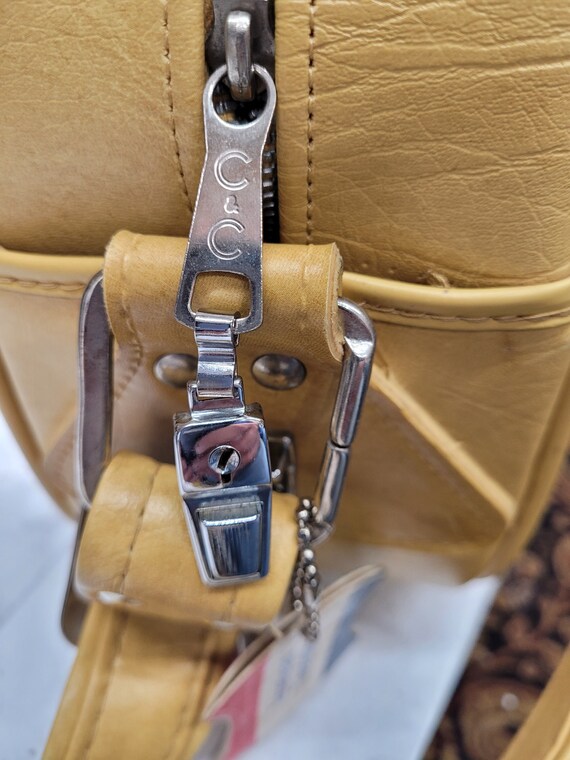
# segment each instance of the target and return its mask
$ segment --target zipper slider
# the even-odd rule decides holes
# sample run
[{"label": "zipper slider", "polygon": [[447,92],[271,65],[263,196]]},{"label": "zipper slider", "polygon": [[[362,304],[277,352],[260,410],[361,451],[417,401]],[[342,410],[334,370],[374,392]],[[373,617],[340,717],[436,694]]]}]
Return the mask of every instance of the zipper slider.
[{"label": "zipper slider", "polygon": [[213,0],[213,24],[206,43],[206,57],[211,72],[224,64],[228,66],[228,78],[233,98],[238,101],[251,100],[255,95],[254,79],[251,69],[253,63],[262,65],[274,79],[275,47],[273,25],[273,3],[269,0]]}]

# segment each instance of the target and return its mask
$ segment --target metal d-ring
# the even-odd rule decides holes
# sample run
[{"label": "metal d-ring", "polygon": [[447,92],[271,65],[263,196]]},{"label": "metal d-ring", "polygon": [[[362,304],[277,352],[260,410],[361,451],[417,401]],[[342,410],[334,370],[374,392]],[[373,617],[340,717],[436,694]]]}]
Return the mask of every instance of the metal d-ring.
[{"label": "metal d-ring", "polygon": [[350,448],[354,439],[369,383],[372,368],[376,338],[374,328],[365,311],[349,299],[339,298],[338,304],[344,325],[344,353],[341,374],[330,426],[329,439],[326,444],[317,484],[312,501],[316,506],[315,534],[311,543],[319,543],[330,535],[335,521],[344,483],[350,455]]}]

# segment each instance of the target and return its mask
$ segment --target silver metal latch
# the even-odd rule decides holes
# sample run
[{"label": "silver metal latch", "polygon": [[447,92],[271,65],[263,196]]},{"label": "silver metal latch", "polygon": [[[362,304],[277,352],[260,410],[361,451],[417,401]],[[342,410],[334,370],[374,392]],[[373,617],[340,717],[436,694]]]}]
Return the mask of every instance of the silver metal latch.
[{"label": "silver metal latch", "polygon": [[[175,420],[175,448],[178,477],[186,508],[185,513],[199,561],[198,565],[203,579],[208,585],[257,579],[267,574],[269,561],[269,533],[271,513],[271,470],[266,432],[263,419],[257,407],[243,407],[241,412],[230,411],[224,415],[217,415],[210,419],[201,415],[193,406],[189,414],[177,414]],[[241,396],[241,383],[235,387]]]},{"label": "silver metal latch", "polygon": [[197,380],[188,384],[189,412],[175,415],[174,449],[178,478],[185,507],[185,515],[202,579],[208,586],[255,580],[267,574],[269,565],[269,537],[271,514],[272,475],[267,435],[260,405],[244,405],[242,379],[235,374],[235,317],[197,313],[196,318],[196,338],[198,349]]}]

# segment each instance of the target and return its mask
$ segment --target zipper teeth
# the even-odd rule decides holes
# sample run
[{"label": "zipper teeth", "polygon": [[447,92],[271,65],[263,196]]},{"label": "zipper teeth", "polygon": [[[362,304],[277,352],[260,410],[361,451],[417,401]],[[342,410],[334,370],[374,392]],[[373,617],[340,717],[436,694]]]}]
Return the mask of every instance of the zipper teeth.
[{"label": "zipper teeth", "polygon": [[265,242],[278,242],[279,236],[278,193],[277,170],[276,143],[276,133],[274,127],[269,132],[263,155],[262,182],[263,228],[263,236]]}]

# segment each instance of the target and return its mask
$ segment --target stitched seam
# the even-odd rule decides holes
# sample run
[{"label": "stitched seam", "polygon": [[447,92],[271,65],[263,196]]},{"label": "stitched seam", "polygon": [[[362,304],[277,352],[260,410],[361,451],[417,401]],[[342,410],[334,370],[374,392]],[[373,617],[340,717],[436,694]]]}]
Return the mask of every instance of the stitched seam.
[{"label": "stitched seam", "polygon": [[[128,348],[133,350],[133,355],[129,358],[126,375],[119,386],[115,388],[114,398],[119,400],[137,372],[142,362],[144,352],[142,344],[138,336],[130,310],[127,301],[127,294],[125,286],[127,265],[130,252],[130,247],[128,247],[121,261],[120,274],[120,303],[126,327],[131,337],[128,343]],[[136,235],[133,246],[136,251],[140,237]]]},{"label": "stitched seam", "polygon": [[169,18],[168,7],[168,0],[164,0],[163,5],[163,27],[164,31],[163,42],[163,55],[166,63],[165,74],[165,88],[171,137],[173,142],[178,179],[188,210],[192,215],[192,205],[189,194],[182,162],[180,146],[176,124],[172,79]]},{"label": "stitched seam", "polygon": [[234,618],[234,610],[237,602],[238,596],[238,589],[236,588],[233,592],[228,604],[227,614],[224,617],[227,621],[229,623],[233,622]]},{"label": "stitched seam", "polygon": [[[301,289],[300,293],[301,297],[301,312],[298,316],[300,317],[298,327],[300,340],[302,342],[307,333],[308,324],[308,303],[306,283],[311,281],[308,271],[308,257],[304,257],[301,281]],[[309,249],[308,254],[311,255],[311,244],[309,244]]]},{"label": "stitched seam", "polygon": [[208,688],[217,668],[219,660],[216,655],[217,647],[221,634],[214,629],[208,637],[211,642],[210,655],[207,663],[206,672],[206,677],[204,681],[199,700],[197,700],[196,707],[193,718],[193,726],[200,722],[209,693]]},{"label": "stitched seam", "polygon": [[[193,692],[193,688],[198,680],[197,678],[196,669],[193,662],[191,669],[190,685],[186,693],[186,697],[183,701],[182,708],[180,711],[178,720],[175,729],[168,747],[163,757],[163,760],[167,760],[172,757],[175,751],[178,739],[182,732],[184,726],[187,722],[185,719],[187,711],[190,705]],[[204,641],[200,656],[200,660],[204,656],[207,640]]]},{"label": "stitched seam", "polygon": [[233,621],[234,608],[236,603],[239,590],[239,586],[235,586],[231,590],[231,594],[225,609],[221,612],[220,622],[229,623]]},{"label": "stitched seam", "polygon": [[328,285],[327,302],[325,320],[325,332],[329,346],[330,352],[337,361],[341,360],[343,353],[343,345],[344,339],[340,323],[337,304],[338,298],[342,292],[342,260],[340,263],[340,269],[335,255],[331,254],[329,258],[328,272],[327,275]]},{"label": "stitched seam", "polygon": [[111,682],[121,653],[126,631],[128,618],[127,613],[120,613],[122,617],[121,627],[115,639],[115,644],[110,665],[108,671],[105,685],[99,708],[94,719],[92,731],[87,744],[84,750],[83,757],[86,760],[92,750],[99,726],[107,701],[109,694]]},{"label": "stitched seam", "polygon": [[[196,723],[196,719],[200,717],[201,713],[200,708],[204,701],[203,693],[199,693],[196,702],[196,708],[192,716],[192,720],[185,720],[186,714],[192,706],[191,698],[193,691],[191,687],[196,684],[200,684],[200,664],[206,669],[206,677],[203,682],[203,687],[200,692],[205,691],[209,683],[209,677],[213,666],[212,657],[207,656],[212,654],[213,647],[208,647],[212,634],[205,636],[198,662],[198,668],[193,664],[190,682],[190,687],[187,691],[187,695],[182,706],[177,725],[169,746],[163,758],[167,760],[171,757],[175,751],[177,742],[185,726],[193,728]],[[217,638],[214,634],[213,639]]]},{"label": "stitched seam", "polygon": [[63,282],[30,280],[11,277],[0,277],[0,286],[20,286],[32,289],[32,288],[36,288],[48,290],[61,289],[65,291],[74,291],[83,290],[86,286],[86,284],[81,282],[71,282],[67,283]]},{"label": "stitched seam", "polygon": [[[478,506],[470,494],[475,489],[457,472],[458,479],[456,481],[452,474],[446,470],[445,466],[441,460],[441,455],[436,451],[438,462],[434,462],[418,442],[411,437],[408,431],[409,422],[404,422],[388,411],[388,415],[394,426],[393,428],[408,450],[420,458],[432,474],[441,482],[445,483],[452,492],[459,496],[462,501],[471,507],[470,511],[474,513],[478,511]],[[483,494],[479,494],[485,503],[491,503]],[[375,397],[376,404],[382,408],[380,400]],[[432,446],[428,443],[429,448],[433,450]],[[393,404],[392,400],[388,399],[389,403]]]},{"label": "stitched seam", "polygon": [[150,484],[148,495],[144,500],[141,508],[140,508],[132,538],[128,551],[124,568],[122,573],[118,591],[120,594],[124,594],[124,589],[126,581],[131,565],[134,552],[134,547],[141,530],[144,516],[147,505],[151,497],[160,466],[157,463]]},{"label": "stitched seam", "polygon": [[315,24],[316,4],[317,0],[309,0],[309,32],[308,55],[308,86],[307,109],[307,197],[306,220],[306,241],[308,245],[313,242],[313,176],[314,172],[313,161],[314,137],[313,133],[314,121],[314,106],[316,99],[314,85],[314,76],[315,70],[314,57]]},{"label": "stitched seam", "polygon": [[394,308],[382,307],[364,302],[362,305],[366,308],[374,312],[414,319],[435,320],[449,322],[460,321],[474,323],[482,323],[490,321],[499,322],[529,322],[544,321],[556,318],[570,316],[570,309],[554,312],[527,316],[515,315],[476,317],[465,317],[454,315],[447,316],[407,311]]}]

